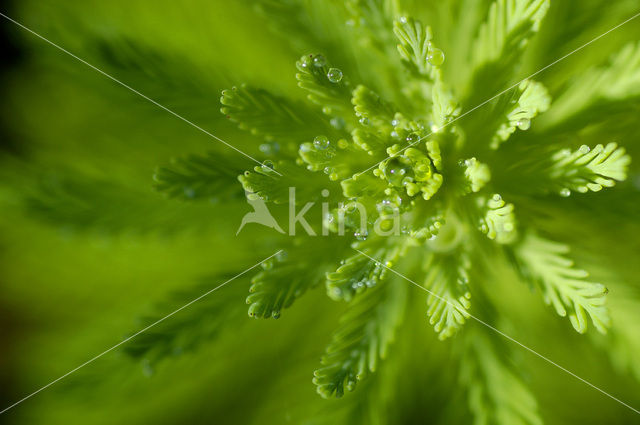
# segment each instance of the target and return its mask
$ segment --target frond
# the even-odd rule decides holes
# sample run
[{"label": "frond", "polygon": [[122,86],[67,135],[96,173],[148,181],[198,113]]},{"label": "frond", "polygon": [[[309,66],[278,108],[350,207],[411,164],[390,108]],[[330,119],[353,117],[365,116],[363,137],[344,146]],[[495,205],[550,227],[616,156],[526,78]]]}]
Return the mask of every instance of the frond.
[{"label": "frond", "polygon": [[[242,316],[241,300],[246,287],[243,283],[246,279],[241,278],[235,280],[232,285],[222,288],[172,316],[170,320],[163,321],[132,339],[124,346],[123,351],[132,358],[144,361],[145,367],[149,367],[168,357],[177,356],[197,349],[203,344],[214,340],[227,328],[227,324],[233,323],[238,327]],[[200,279],[199,283],[186,290],[172,294],[169,298],[156,306],[153,313],[141,318],[140,322],[132,334],[156,322],[187,303],[201,296],[235,275],[236,274],[219,274]]]},{"label": "frond", "polygon": [[468,106],[472,107],[492,96],[503,89],[513,75],[515,67],[531,37],[537,32],[550,4],[549,0],[496,0],[490,7],[486,21],[481,25],[473,50],[473,72],[469,85],[467,99]]},{"label": "frond", "polygon": [[398,51],[403,61],[410,71],[413,71],[431,81],[435,80],[439,75],[439,67],[444,59],[444,54],[432,44],[433,35],[430,27],[424,25],[419,21],[409,17],[403,17],[394,22],[394,32],[400,43],[397,45]]},{"label": "frond", "polygon": [[479,161],[474,157],[460,162],[460,165],[463,167],[464,171],[465,184],[463,189],[465,193],[475,193],[481,190],[491,179],[491,175],[490,168],[485,164]]},{"label": "frond", "polygon": [[[332,188],[331,184],[327,183],[325,179],[316,177],[311,171],[297,166],[289,161],[274,161],[266,160],[262,166],[255,166],[253,171],[246,171],[238,177],[245,191],[249,193],[249,199],[260,199],[278,204],[288,203],[290,199],[290,188],[295,188],[295,200],[296,204],[320,199],[322,190]],[[306,185],[299,185],[299,181],[305,181]],[[332,192],[338,193],[339,189],[335,188]],[[279,175],[274,171],[278,171],[282,175]]]},{"label": "frond", "polygon": [[333,335],[332,341],[327,348],[321,362],[322,367],[314,372],[313,382],[316,384],[318,393],[326,399],[332,396],[341,397],[345,390],[353,391],[357,383],[376,370],[380,361],[386,357],[387,351],[394,338],[395,332],[404,315],[407,286],[404,282],[394,279],[390,279],[356,295],[351,301],[345,314],[341,317],[339,326]]},{"label": "frond", "polygon": [[587,329],[587,317],[589,317],[598,331],[605,333],[610,321],[605,304],[607,288],[599,283],[594,283],[584,280],[589,276],[587,272],[573,267],[573,262],[564,256],[569,253],[569,246],[543,239],[530,231],[515,249],[515,255],[519,270],[524,277],[539,286],[546,303],[553,306],[559,316],[564,317],[568,315],[571,323],[578,333],[585,333]]},{"label": "frond", "polygon": [[450,90],[448,90],[442,81],[438,79],[433,86],[432,95],[432,100],[433,104],[432,111],[432,115],[433,127],[429,130],[436,133],[443,130],[441,129],[460,114],[460,107]]},{"label": "frond", "polygon": [[455,255],[447,255],[433,254],[429,259],[425,267],[426,273],[425,287],[430,291],[427,301],[429,321],[439,335],[439,339],[443,340],[453,335],[461,329],[469,315],[468,311],[471,306],[470,300],[471,296],[468,286],[468,272],[470,265],[467,253],[461,252]]},{"label": "frond", "polygon": [[216,107],[210,100],[218,91],[216,82],[223,79],[223,74],[217,70],[203,67],[184,54],[163,46],[156,46],[143,40],[130,37],[117,36],[100,31],[101,35],[91,34],[84,34],[84,46],[89,49],[91,57],[95,57],[101,62],[100,67],[114,73],[117,78],[128,83],[156,101],[187,116],[193,120],[199,121],[205,118],[209,120]]},{"label": "frond", "polygon": [[352,120],[351,89],[347,78],[340,69],[329,65],[327,59],[320,55],[307,55],[302,57],[296,64],[298,71],[296,77],[299,87],[309,92],[307,96],[311,102],[321,107],[324,114],[332,116],[340,116],[349,121],[348,124],[356,124]]},{"label": "frond", "polygon": [[228,119],[237,124],[239,128],[250,132],[267,140],[282,143],[292,142],[296,144],[301,142],[311,134],[326,132],[330,130],[322,116],[310,109],[303,103],[294,102],[285,98],[276,96],[265,90],[252,88],[244,85],[228,90],[224,90],[220,99],[222,106],[220,110]]},{"label": "frond", "polygon": [[[486,234],[488,238],[502,244],[507,244],[513,242],[517,236],[515,215],[514,212],[514,205],[510,203],[506,203],[499,194],[495,194],[487,201],[484,206],[486,212],[484,216],[481,220],[480,229],[482,233]],[[484,198],[479,201],[484,204]]]},{"label": "frond", "polygon": [[98,232],[105,234],[147,234],[155,232],[165,234],[192,229],[204,229],[211,226],[211,204],[193,203],[188,205],[181,203],[168,204],[167,200],[155,193],[149,191],[147,187],[137,187],[110,179],[82,174],[63,172],[56,175],[50,175],[43,179],[30,194],[26,195],[26,208],[34,216],[55,226],[74,231]]},{"label": "frond", "polygon": [[601,115],[618,102],[622,108],[625,102],[640,97],[640,42],[633,42],[626,45],[618,52],[612,55],[605,65],[592,68],[578,74],[571,82],[567,89],[554,101],[551,111],[545,119],[545,125],[550,126],[557,125],[593,107],[598,106],[596,115]]},{"label": "frond", "polygon": [[568,196],[573,190],[584,194],[590,190],[595,192],[599,191],[604,187],[613,187],[616,181],[624,181],[627,176],[627,167],[631,161],[630,156],[625,153],[625,149],[614,143],[610,143],[605,146],[598,144],[592,149],[585,145],[573,152],[566,150],[559,151],[551,157],[552,163],[548,173],[555,190],[563,196]]},{"label": "frond", "polygon": [[386,124],[390,125],[395,113],[394,108],[388,103],[381,99],[379,95],[364,85],[359,85],[353,90],[351,102],[354,106],[355,115],[360,118],[360,122],[365,124],[373,120],[376,125]]},{"label": "frond", "polygon": [[640,351],[640,320],[640,292],[635,288],[618,286],[609,298],[612,323],[610,333],[605,336],[597,335],[592,335],[593,341],[601,347],[608,355],[616,371],[622,376],[632,375],[636,381],[640,383],[640,365],[637,361],[637,355]]},{"label": "frond", "polygon": [[519,86],[515,94],[514,105],[507,106],[504,112],[506,120],[500,124],[491,142],[491,146],[494,150],[502,143],[508,139],[517,129],[523,130],[528,130],[531,125],[531,121],[539,114],[548,110],[551,102],[551,99],[547,90],[541,83],[530,80],[525,80]]},{"label": "frond", "polygon": [[474,425],[542,425],[543,422],[538,411],[537,400],[516,372],[515,368],[506,361],[500,353],[505,351],[505,347],[496,347],[497,341],[492,340],[485,332],[474,330],[465,333],[466,339],[465,352],[461,360],[460,381],[468,389],[468,400],[470,409],[474,416]]},{"label": "frond", "polygon": [[177,198],[185,200],[213,200],[233,198],[241,198],[242,190],[236,185],[237,177],[246,167],[238,161],[223,156],[217,153],[210,152],[204,155],[190,155],[184,158],[173,159],[170,165],[159,167],[154,175],[155,189],[172,198]]},{"label": "frond", "polygon": [[331,238],[330,242],[321,241],[313,244],[307,244],[297,243],[293,248],[282,252],[272,259],[263,264],[263,270],[253,277],[251,281],[250,294],[245,301],[250,305],[248,311],[249,317],[262,318],[279,318],[282,310],[289,307],[308,290],[324,280],[325,274],[331,264],[323,261],[317,256],[317,251],[323,252],[331,247],[336,251],[336,241]]},{"label": "frond", "polygon": [[328,53],[342,64],[351,58],[345,51],[342,44],[346,38],[346,29],[344,24],[346,17],[344,12],[334,7],[327,7],[327,2],[323,0],[245,0],[257,9],[259,14],[264,17],[272,31],[282,37],[285,42],[292,46],[297,54],[304,52],[312,48]]},{"label": "frond", "polygon": [[335,271],[326,274],[327,293],[332,299],[349,301],[357,294],[376,286],[388,276],[388,268],[398,260],[404,248],[401,243],[393,238],[372,237],[364,241],[358,242],[353,246],[370,257],[357,253],[347,258]]}]

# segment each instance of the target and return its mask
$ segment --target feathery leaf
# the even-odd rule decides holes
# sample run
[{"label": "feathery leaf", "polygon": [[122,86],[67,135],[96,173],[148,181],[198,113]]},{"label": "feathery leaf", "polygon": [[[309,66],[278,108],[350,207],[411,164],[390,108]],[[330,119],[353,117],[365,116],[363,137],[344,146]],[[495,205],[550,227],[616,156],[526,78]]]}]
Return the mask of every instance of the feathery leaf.
[{"label": "feathery leaf", "polygon": [[606,287],[598,283],[589,282],[583,279],[589,277],[587,272],[573,267],[573,262],[564,256],[569,253],[569,246],[543,239],[530,231],[515,249],[515,257],[520,273],[527,279],[538,285],[541,290],[546,303],[553,306],[559,316],[563,317],[568,315],[572,325],[580,334],[587,331],[587,315],[591,319],[598,332],[605,333],[610,321],[605,304],[606,295],[608,291]]},{"label": "feathery leaf", "polygon": [[404,315],[407,288],[406,283],[395,279],[380,283],[364,292],[357,294],[350,303],[346,312],[341,318],[339,327],[336,331],[321,361],[322,367],[314,372],[313,382],[316,384],[318,393],[327,399],[332,396],[341,397],[345,390],[353,391],[357,383],[376,370],[380,360],[385,358],[388,349],[394,338],[395,332]]},{"label": "feathery leaf", "polygon": [[493,340],[488,336],[476,330],[465,333],[466,345],[462,361],[460,375],[460,381],[468,390],[469,406],[474,416],[474,425],[542,425],[543,422],[538,411],[537,402],[535,398],[511,365],[499,354],[504,351],[504,347],[497,347],[498,342]]},{"label": "feathery leaf", "polygon": [[426,275],[425,286],[430,292],[427,301],[429,321],[434,327],[441,341],[455,334],[465,324],[465,319],[469,317],[468,312],[471,305],[470,301],[471,295],[468,286],[468,272],[470,264],[467,254],[463,252],[459,252],[454,255],[447,255],[433,254],[425,265]]},{"label": "feathery leaf", "polygon": [[159,167],[154,176],[156,190],[164,193],[171,198],[177,198],[185,200],[191,200],[241,198],[242,190],[236,186],[237,177],[245,168],[240,162],[213,152],[202,155],[190,155],[184,158],[173,159],[170,165]]},{"label": "feathery leaf", "polygon": [[627,176],[627,167],[631,159],[625,152],[624,148],[618,147],[617,143],[610,143],[605,146],[598,144],[592,149],[585,145],[573,152],[567,149],[558,152],[551,157],[552,164],[548,172],[555,189],[563,196],[568,196],[570,190],[585,193],[590,190],[595,192],[599,191],[604,187],[611,187],[615,185],[615,181],[624,181]]}]

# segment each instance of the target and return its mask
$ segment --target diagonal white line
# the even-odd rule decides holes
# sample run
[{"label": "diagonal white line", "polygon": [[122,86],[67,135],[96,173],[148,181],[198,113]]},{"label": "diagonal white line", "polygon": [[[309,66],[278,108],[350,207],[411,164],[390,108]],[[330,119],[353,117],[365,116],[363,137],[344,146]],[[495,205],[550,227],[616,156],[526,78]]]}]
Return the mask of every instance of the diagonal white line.
[{"label": "diagonal white line", "polygon": [[73,369],[11,405],[0,411],[0,415],[32,397],[89,364],[131,340],[179,312],[188,307],[234,280],[252,270],[273,257],[279,254],[282,250],[279,251],[264,259],[219,285],[208,291],[184,305],[130,336],[113,346]]},{"label": "diagonal white line", "polygon": [[[212,138],[222,143],[232,149],[262,166],[264,166],[264,164],[258,160],[211,133],[175,112],[133,88],[100,69],[75,55],[62,47],[13,19],[1,12],[0,15],[1,16],[25,30],[49,44],[70,56],[106,77],[148,101],[186,123]],[[271,169],[277,174],[283,176],[278,171]]]},{"label": "diagonal white line", "polygon": [[640,12],[638,13],[600,35],[596,37],[572,51],[523,79],[522,80],[474,107],[436,130],[431,132],[408,145],[396,153],[382,160],[363,171],[355,174],[356,175],[361,175],[369,171],[388,159],[398,156],[407,149],[415,145],[436,132],[438,132],[471,113],[487,104],[518,86],[523,82],[541,73],[551,67],[564,60],[575,53],[583,49],[612,32],[640,16]]},{"label": "diagonal white line", "polygon": [[596,390],[605,395],[638,414],[640,414],[640,411],[631,406],[579,376],[562,366],[556,363],[547,357],[539,353],[508,335],[482,320],[465,310],[461,309],[454,304],[442,297],[398,272],[386,266],[383,262],[376,259],[355,248],[352,248],[357,252],[381,265],[388,270],[426,292],[444,302],[450,306],[458,310],[463,316],[467,316],[471,318],[502,336],[512,342],[520,346],[535,355],[563,371]]}]

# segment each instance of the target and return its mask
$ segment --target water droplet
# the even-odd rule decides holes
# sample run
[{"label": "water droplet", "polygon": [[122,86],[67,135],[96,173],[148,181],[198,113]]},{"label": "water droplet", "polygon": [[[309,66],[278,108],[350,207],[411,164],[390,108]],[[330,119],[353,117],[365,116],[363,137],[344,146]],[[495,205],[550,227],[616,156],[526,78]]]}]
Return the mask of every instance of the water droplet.
[{"label": "water droplet", "polygon": [[288,258],[288,254],[285,250],[281,251],[277,254],[276,254],[275,258],[279,261],[281,262],[286,260]]},{"label": "water droplet", "polygon": [[320,68],[326,65],[326,58],[322,55],[318,55],[313,58],[313,63],[315,67],[319,67]]},{"label": "water droplet", "polygon": [[359,230],[354,233],[354,237],[358,240],[362,241],[366,240],[368,236],[368,232],[365,230]]},{"label": "water droplet", "polygon": [[399,120],[395,119],[394,118],[391,122],[391,124],[394,128],[395,127],[399,124]]},{"label": "water droplet", "polygon": [[326,136],[319,136],[315,137],[313,143],[316,148],[320,150],[324,150],[328,148],[330,144],[330,142]]},{"label": "water droplet", "polygon": [[262,164],[262,168],[265,170],[273,170],[274,168],[274,164],[273,162],[269,160],[265,160]]},{"label": "water droplet", "polygon": [[563,197],[568,197],[572,194],[571,193],[570,189],[566,188],[564,188],[560,190],[559,194]]},{"label": "water droplet", "polygon": [[432,65],[437,67],[442,65],[443,64],[445,59],[445,55],[443,51],[439,49],[435,48],[431,49],[427,57],[427,61]]},{"label": "water droplet", "polygon": [[280,318],[280,313],[281,315],[280,311],[274,311],[272,312],[272,316],[275,320],[276,319]]},{"label": "water droplet", "polygon": [[330,193],[331,192],[327,189],[323,189],[321,192],[321,195],[324,197],[328,197]]},{"label": "water droplet", "polygon": [[403,24],[408,22],[408,18],[405,16],[401,16],[399,19],[400,22],[403,23]]},{"label": "water droplet", "polygon": [[401,163],[397,158],[394,158],[388,162],[384,170],[384,174],[389,183],[395,186],[401,186],[404,178],[407,174],[410,168]]},{"label": "water droplet", "polygon": [[498,202],[502,200],[502,199],[501,195],[497,194],[494,194],[492,198],[494,201]]},{"label": "water droplet", "polygon": [[341,70],[337,68],[332,68],[328,70],[327,76],[328,80],[333,83],[338,83],[342,80],[343,76],[343,74]]},{"label": "water droplet", "polygon": [[359,119],[359,123],[364,126],[369,126],[370,124],[370,119],[366,117],[363,117]]},{"label": "water droplet", "polygon": [[579,153],[583,155],[585,155],[589,153],[591,149],[590,148],[590,147],[586,145],[582,145],[579,149]]},{"label": "water droplet", "polygon": [[522,118],[516,122],[516,126],[521,130],[525,131],[529,129],[531,127],[531,123],[530,119],[526,118]]},{"label": "water droplet", "polygon": [[405,140],[410,144],[415,143],[420,139],[419,135],[416,133],[410,133],[406,138]]}]

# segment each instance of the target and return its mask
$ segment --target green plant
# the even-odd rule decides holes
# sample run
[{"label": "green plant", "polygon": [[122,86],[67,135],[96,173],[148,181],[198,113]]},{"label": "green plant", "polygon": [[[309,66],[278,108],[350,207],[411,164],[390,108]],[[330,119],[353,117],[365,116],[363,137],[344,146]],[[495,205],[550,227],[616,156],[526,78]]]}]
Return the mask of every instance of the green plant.
[{"label": "green plant", "polygon": [[[330,3],[312,0],[263,0],[256,2],[261,15],[303,54],[296,63],[298,92],[241,84],[221,92],[223,118],[250,134],[245,148],[265,162],[244,172],[247,162],[228,151],[192,154],[160,167],[155,174],[155,189],[171,199],[162,200],[127,189],[127,179],[106,181],[83,171],[63,171],[63,177],[40,185],[31,183],[27,204],[32,214],[71,228],[116,233],[179,233],[187,227],[205,228],[211,218],[203,205],[214,198],[217,210],[242,211],[242,189],[249,198],[265,200],[280,223],[286,223],[290,187],[296,187],[296,206],[325,202],[328,210],[313,216],[330,234],[288,236],[255,230],[228,243],[242,249],[258,244],[261,251],[283,249],[252,278],[246,301],[251,318],[287,318],[288,309],[315,288],[325,288],[327,297],[340,304],[340,318],[312,379],[322,398],[345,397],[317,416],[310,410],[299,416],[308,423],[358,420],[364,423],[399,423],[402,415],[388,405],[402,405],[399,378],[410,374],[425,345],[407,346],[412,337],[401,329],[432,326],[446,353],[426,369],[434,369],[450,355],[460,372],[442,388],[462,389],[474,424],[542,424],[544,416],[517,353],[521,350],[488,327],[510,333],[528,320],[557,324],[539,313],[534,296],[520,301],[523,284],[582,335],[591,325],[602,335],[585,336],[604,348],[619,370],[630,370],[640,379],[640,367],[636,359],[638,327],[628,319],[638,307],[637,278],[619,261],[631,261],[638,252],[637,242],[623,239],[638,235],[638,191],[628,182],[637,131],[633,115],[639,102],[640,44],[628,41],[613,54],[599,55],[585,72],[567,80],[560,72],[527,77],[555,60],[556,54],[593,33],[581,27],[544,26],[547,13],[557,20],[566,19],[567,5],[549,10],[550,0],[453,1],[401,6],[397,0],[354,0]],[[222,327],[238,308],[236,291],[218,295],[132,342],[125,351],[149,368],[172,354],[193,349],[224,334]],[[135,41],[125,41],[108,55],[107,65],[135,74],[148,65]],[[160,62],[161,76],[190,96],[203,96],[188,84],[184,69],[171,70],[172,61]],[[609,277],[628,304],[618,307],[607,303],[609,289],[583,270],[593,268],[599,277]],[[616,250],[593,257],[588,253],[619,245],[623,256],[613,261]],[[362,210],[354,207],[355,201],[366,208],[366,231],[360,228]],[[144,321],[150,324],[168,312],[165,306]],[[179,301],[207,290],[199,285]],[[340,220],[344,220],[348,236],[337,234]],[[394,213],[399,216],[398,233],[392,234]],[[428,291],[413,294],[412,281]],[[575,248],[580,266],[575,265],[569,245]],[[326,314],[318,306],[312,313],[321,318]],[[587,19],[595,5],[578,16]],[[554,332],[564,335],[568,324]]]}]

